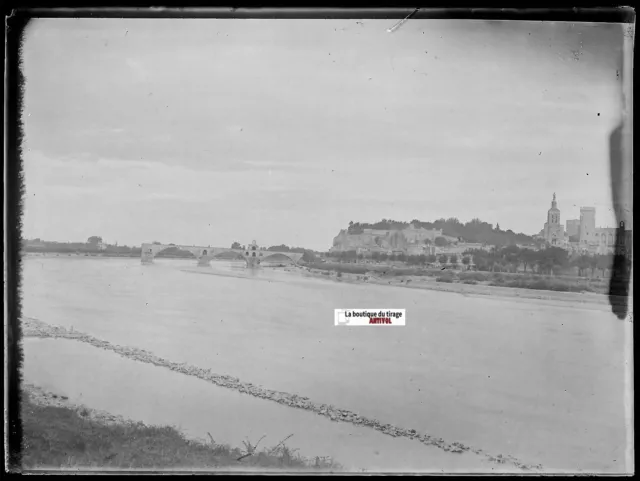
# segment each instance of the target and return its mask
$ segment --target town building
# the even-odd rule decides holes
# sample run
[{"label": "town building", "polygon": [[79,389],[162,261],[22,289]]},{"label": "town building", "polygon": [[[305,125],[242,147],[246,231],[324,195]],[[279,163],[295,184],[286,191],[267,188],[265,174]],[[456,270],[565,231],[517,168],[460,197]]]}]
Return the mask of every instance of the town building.
[{"label": "town building", "polygon": [[566,221],[566,227],[565,231],[567,236],[570,237],[575,236],[579,236],[580,228],[580,220],[578,219],[571,219]]},{"label": "town building", "polygon": [[416,256],[423,255],[427,256],[436,254],[436,247],[433,245],[429,245],[423,244],[415,243],[407,246],[406,250],[406,254],[410,256]]},{"label": "town building", "polygon": [[409,244],[425,244],[424,240],[428,240],[432,243],[434,243],[436,238],[444,235],[441,229],[427,229],[420,227],[416,224],[412,223],[408,228],[403,230],[402,232],[404,236],[407,240]]},{"label": "town building", "polygon": [[[566,221],[566,232],[560,222],[560,211],[557,205],[555,192],[554,194],[551,207],[547,214],[547,220],[540,235],[549,246],[561,247],[578,253],[595,254],[613,254],[616,248],[617,227],[596,227],[596,207],[580,207],[580,219],[571,219]],[[627,236],[630,240],[631,232],[620,242],[626,243]]]},{"label": "town building", "polygon": [[434,244],[437,237],[444,237],[441,229],[426,229],[415,224],[411,224],[408,228],[401,230],[383,230],[366,228],[357,234],[349,233],[348,229],[342,229],[334,239],[330,252],[342,252],[355,250],[362,253],[383,252],[390,254],[394,252],[402,252],[408,255],[417,255],[435,253],[435,249],[429,247]]}]

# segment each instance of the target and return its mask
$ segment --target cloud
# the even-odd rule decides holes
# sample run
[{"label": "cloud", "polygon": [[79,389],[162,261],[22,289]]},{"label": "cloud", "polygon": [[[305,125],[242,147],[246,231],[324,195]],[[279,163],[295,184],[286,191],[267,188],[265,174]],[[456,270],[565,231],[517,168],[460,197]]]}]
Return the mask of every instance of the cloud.
[{"label": "cloud", "polygon": [[40,152],[32,151],[25,156],[25,177],[27,186],[30,191],[41,192],[56,196],[73,197],[93,196],[103,198],[105,203],[114,203],[144,201],[159,199],[171,199],[187,202],[236,202],[252,196],[254,192],[285,192],[299,180],[296,173],[277,171],[270,174],[254,168],[235,172],[197,171],[180,166],[148,161],[100,159],[96,161],[72,159],[62,160],[49,157]]},{"label": "cloud", "polygon": [[[208,230],[213,217],[219,232],[250,232],[249,224],[277,242],[281,229],[311,244],[349,220],[382,218],[481,217],[518,231],[539,231],[553,190],[578,204],[608,201],[608,135],[620,112],[619,87],[615,76],[619,31],[608,27],[512,22],[505,23],[410,21],[393,35],[387,35],[388,21],[272,21],[264,20],[160,21],[73,19],[34,21],[25,43],[27,208],[28,226],[41,232],[85,234],[83,229],[96,229],[100,221],[121,236],[170,236],[171,230],[155,219],[164,219],[196,237],[219,235]],[[122,215],[135,207],[136,219]],[[570,55],[577,49],[583,53],[576,61]]]}]

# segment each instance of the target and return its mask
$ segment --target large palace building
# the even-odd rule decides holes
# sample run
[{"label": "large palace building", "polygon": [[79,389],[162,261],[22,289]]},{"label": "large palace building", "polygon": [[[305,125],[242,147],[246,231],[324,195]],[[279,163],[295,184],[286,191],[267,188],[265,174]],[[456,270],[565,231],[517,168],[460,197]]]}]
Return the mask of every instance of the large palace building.
[{"label": "large palace building", "polygon": [[547,214],[547,220],[540,234],[549,246],[556,246],[575,251],[593,254],[610,254],[614,252],[616,240],[616,227],[596,227],[596,207],[580,207],[580,218],[567,220],[565,229],[561,222],[560,211],[557,206],[556,196],[554,192],[552,202]]}]

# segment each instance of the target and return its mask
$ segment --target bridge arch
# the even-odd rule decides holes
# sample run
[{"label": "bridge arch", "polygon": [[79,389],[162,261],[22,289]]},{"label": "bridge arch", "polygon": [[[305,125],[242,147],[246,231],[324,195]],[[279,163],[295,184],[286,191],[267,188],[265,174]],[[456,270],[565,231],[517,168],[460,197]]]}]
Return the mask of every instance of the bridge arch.
[{"label": "bridge arch", "polygon": [[162,248],[154,249],[153,254],[154,257],[163,257],[170,251],[175,250],[181,253],[190,253],[189,259],[190,258],[198,259],[197,251],[193,249],[188,249],[183,246],[171,245],[166,246],[162,246]]},{"label": "bridge arch", "polygon": [[248,266],[259,265],[263,262],[274,262],[287,260],[295,264],[302,258],[303,254],[299,253],[266,251],[260,248],[255,244],[249,246],[245,246],[243,250],[230,248],[178,245],[154,244],[145,243],[141,247],[141,259],[142,263],[152,263],[155,256],[168,249],[177,249],[181,251],[189,252],[198,260],[198,264],[205,266],[213,259],[223,255],[227,256],[231,259],[238,258],[243,258]]},{"label": "bridge arch", "polygon": [[206,256],[212,259],[217,258],[224,258],[228,260],[243,259],[246,257],[242,255],[242,253],[235,251],[228,250],[228,251],[215,252],[211,251],[212,252]]},{"label": "bridge arch", "polygon": [[302,257],[301,253],[294,257],[286,253],[277,252],[271,254],[267,251],[261,260],[264,262],[277,262],[278,260],[282,260],[287,259],[297,265],[298,260]]},{"label": "bridge arch", "polygon": [[246,256],[244,256],[242,252],[240,252],[233,250],[220,250],[212,248],[205,251],[198,259],[198,265],[205,267],[210,266],[210,262],[215,259],[222,259],[230,261],[244,260],[246,264]]}]

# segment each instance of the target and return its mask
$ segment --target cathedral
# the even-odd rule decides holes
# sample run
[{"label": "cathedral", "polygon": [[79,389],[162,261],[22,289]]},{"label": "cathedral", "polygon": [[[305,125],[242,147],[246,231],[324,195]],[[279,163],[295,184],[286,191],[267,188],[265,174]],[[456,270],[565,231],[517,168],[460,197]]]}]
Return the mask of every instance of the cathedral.
[{"label": "cathedral", "polygon": [[571,219],[566,221],[566,231],[561,223],[560,216],[560,211],[557,206],[556,197],[554,192],[552,202],[547,214],[547,220],[540,235],[548,245],[588,254],[610,254],[614,252],[616,239],[616,228],[604,228],[596,227],[595,219],[596,209],[592,207],[580,207],[580,219]]},{"label": "cathedral", "polygon": [[547,215],[547,221],[544,225],[542,234],[546,242],[551,246],[564,247],[566,246],[566,242],[564,228],[560,220],[560,211],[557,207],[556,196],[554,192],[552,203]]}]

